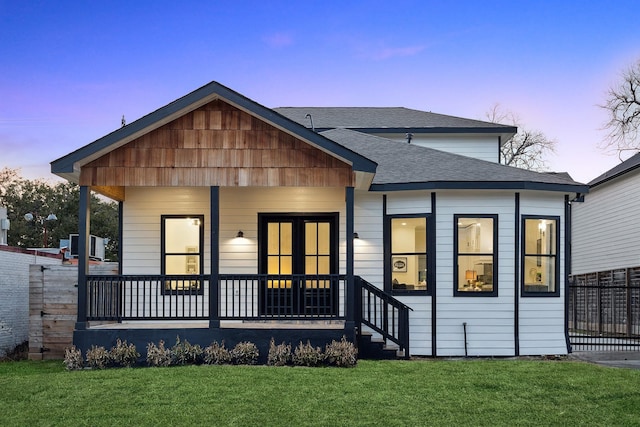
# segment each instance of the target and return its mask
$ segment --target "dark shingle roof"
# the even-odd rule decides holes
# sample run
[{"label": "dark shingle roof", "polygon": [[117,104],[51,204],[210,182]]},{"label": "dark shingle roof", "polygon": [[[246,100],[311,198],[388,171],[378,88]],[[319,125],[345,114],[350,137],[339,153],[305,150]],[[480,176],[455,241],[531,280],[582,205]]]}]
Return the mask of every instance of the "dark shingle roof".
[{"label": "dark shingle roof", "polygon": [[594,187],[608,181],[625,174],[640,167],[640,153],[637,153],[628,159],[609,170],[594,179],[587,184],[591,187]]},{"label": "dark shingle roof", "polygon": [[370,189],[387,190],[405,188],[449,188],[472,189],[479,188],[506,189],[540,189],[556,191],[587,192],[587,186],[574,181],[567,173],[541,173],[512,167],[407,143],[395,141],[345,129],[336,129],[322,132],[323,135],[379,164]]},{"label": "dark shingle roof", "polygon": [[316,130],[320,131],[337,128],[346,128],[356,130],[366,130],[372,133],[389,132],[404,132],[408,131],[420,133],[454,132],[495,133],[516,133],[517,127],[463,118],[399,107],[282,107],[273,109],[282,115],[311,129],[311,119]]}]

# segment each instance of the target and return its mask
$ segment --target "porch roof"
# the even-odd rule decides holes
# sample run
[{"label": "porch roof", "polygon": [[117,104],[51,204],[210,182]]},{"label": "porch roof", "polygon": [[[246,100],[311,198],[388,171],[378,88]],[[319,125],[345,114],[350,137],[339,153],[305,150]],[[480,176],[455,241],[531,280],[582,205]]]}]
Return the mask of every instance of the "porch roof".
[{"label": "porch roof", "polygon": [[342,145],[338,144],[268,108],[214,81],[119,129],[73,152],[51,162],[51,172],[73,182],[79,182],[80,168],[84,165],[132,141],[137,138],[172,121],[216,99],[220,99],[325,152],[351,165],[354,171],[367,174],[376,172],[376,163]]},{"label": "porch roof", "polygon": [[586,193],[589,186],[574,181],[567,173],[542,173],[513,167],[416,145],[392,140],[345,129],[335,129],[322,132],[323,135],[378,163],[378,167],[370,189],[374,191],[384,191],[418,189],[523,189]]}]

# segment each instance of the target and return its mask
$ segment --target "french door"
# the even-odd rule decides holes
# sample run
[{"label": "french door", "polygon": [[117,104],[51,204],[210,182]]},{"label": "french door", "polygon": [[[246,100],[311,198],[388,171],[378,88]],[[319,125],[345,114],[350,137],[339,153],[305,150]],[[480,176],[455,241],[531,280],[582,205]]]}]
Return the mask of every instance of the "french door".
[{"label": "french door", "polygon": [[329,277],[338,273],[338,214],[259,214],[259,267],[260,273],[269,275],[261,285],[260,306],[262,314],[271,315],[311,316],[332,315],[337,312],[338,290],[337,278]]}]

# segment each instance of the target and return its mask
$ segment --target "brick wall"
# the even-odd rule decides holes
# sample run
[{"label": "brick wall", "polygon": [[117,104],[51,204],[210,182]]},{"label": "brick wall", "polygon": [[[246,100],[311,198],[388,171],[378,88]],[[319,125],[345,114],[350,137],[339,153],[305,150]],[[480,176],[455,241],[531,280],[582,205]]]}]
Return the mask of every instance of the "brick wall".
[{"label": "brick wall", "polygon": [[57,255],[41,254],[35,255],[35,252],[7,246],[0,246],[0,358],[5,356],[19,345],[28,340],[29,328],[29,268],[30,264],[44,265],[61,264],[61,257]]}]

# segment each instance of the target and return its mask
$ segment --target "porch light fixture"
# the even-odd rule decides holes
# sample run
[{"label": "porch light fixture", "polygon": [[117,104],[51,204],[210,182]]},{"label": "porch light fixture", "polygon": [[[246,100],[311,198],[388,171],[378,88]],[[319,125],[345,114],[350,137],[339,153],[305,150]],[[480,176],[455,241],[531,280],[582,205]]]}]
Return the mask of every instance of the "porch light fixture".
[{"label": "porch light fixture", "polygon": [[235,237],[238,238],[242,238],[244,237],[244,233],[240,230],[239,230],[236,235]]},{"label": "porch light fixture", "polygon": [[353,238],[355,239],[359,239],[359,234],[356,232],[353,233]]}]

